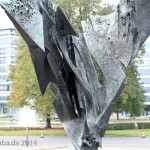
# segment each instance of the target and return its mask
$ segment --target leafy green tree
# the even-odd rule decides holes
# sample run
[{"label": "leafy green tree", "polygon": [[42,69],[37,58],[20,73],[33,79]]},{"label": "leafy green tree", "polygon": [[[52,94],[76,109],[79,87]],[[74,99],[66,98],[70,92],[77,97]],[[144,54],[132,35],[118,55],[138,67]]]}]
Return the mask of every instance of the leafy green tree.
[{"label": "leafy green tree", "polygon": [[144,46],[142,46],[139,52],[126,70],[127,78],[127,83],[123,91],[122,92],[120,97],[116,105],[115,106],[114,110],[117,114],[117,118],[119,121],[119,110],[127,112],[129,112],[131,117],[139,116],[144,113],[145,104],[144,106],[145,99],[144,90],[140,82],[140,77],[137,68],[137,64],[143,62],[139,59],[135,59],[143,55],[145,51]]},{"label": "leafy green tree", "polygon": [[51,0],[51,2],[55,5],[53,6],[59,5],[62,9],[68,19],[74,28],[77,32],[77,33],[82,32],[81,21],[86,20],[91,15],[100,14],[105,15],[113,12],[113,8],[110,6],[103,8],[101,8],[101,0]]},{"label": "leafy green tree", "polygon": [[[37,79],[35,72],[30,55],[28,48],[26,44],[22,38],[20,36],[16,51],[16,65],[14,65],[10,66],[10,70],[9,79],[13,81],[12,86],[12,90],[11,94],[9,98],[10,99],[8,105],[9,106],[14,106],[22,107],[25,105],[29,106],[37,110],[43,117],[47,118],[47,127],[50,127],[50,114],[53,112],[52,101],[54,97],[51,91],[50,91],[48,87],[44,96],[41,95],[41,94]],[[30,101],[31,100],[34,102],[30,103]]]}]

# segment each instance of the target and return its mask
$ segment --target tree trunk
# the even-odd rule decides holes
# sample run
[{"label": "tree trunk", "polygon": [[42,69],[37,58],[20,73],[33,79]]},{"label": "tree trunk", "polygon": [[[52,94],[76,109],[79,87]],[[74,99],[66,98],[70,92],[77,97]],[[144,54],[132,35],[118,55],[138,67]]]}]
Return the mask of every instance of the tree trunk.
[{"label": "tree trunk", "polygon": [[117,120],[119,120],[119,108],[117,111]]},{"label": "tree trunk", "polygon": [[51,128],[51,119],[50,118],[46,118],[46,128]]}]

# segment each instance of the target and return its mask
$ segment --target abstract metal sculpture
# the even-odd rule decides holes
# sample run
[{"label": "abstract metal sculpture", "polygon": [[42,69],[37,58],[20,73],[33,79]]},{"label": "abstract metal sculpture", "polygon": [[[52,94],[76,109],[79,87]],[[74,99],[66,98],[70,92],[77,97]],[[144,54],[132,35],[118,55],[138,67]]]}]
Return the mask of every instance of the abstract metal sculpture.
[{"label": "abstract metal sculpture", "polygon": [[[31,55],[37,76],[42,94],[44,94],[46,88],[50,83],[50,88],[56,94],[53,104],[59,118],[72,142],[77,150],[97,150],[100,145],[101,148],[101,139],[104,135],[113,107],[126,83],[126,76],[124,70],[128,65],[140,47],[150,34],[150,0],[121,0],[115,12],[106,16],[92,16],[87,20],[82,22],[84,33],[78,36],[64,15],[60,7],[55,10],[49,0],[11,0],[11,2],[7,3],[2,2],[0,3],[28,45]],[[103,74],[103,84],[100,84],[93,64],[92,57],[95,59]]]}]

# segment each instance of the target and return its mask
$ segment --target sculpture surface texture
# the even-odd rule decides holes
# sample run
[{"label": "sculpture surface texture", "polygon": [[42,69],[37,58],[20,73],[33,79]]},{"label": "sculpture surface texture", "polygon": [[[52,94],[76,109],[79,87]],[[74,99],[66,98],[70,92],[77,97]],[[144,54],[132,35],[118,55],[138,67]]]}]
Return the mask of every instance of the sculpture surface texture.
[{"label": "sculpture surface texture", "polygon": [[[108,122],[114,106],[118,98],[126,83],[126,76],[124,71],[133,58],[134,56],[150,34],[150,0],[121,0],[114,13],[106,16],[91,16],[89,19],[82,22],[83,32],[78,36],[73,28],[70,24],[59,6],[55,10],[49,0],[12,0],[8,3],[0,2],[0,4],[14,24],[28,45],[37,76],[39,84],[42,93],[43,95],[48,84],[55,95],[55,98],[53,104],[58,116],[73,144],[77,150],[96,150],[101,146],[102,138],[107,128]],[[94,58],[103,74],[103,83],[99,82],[93,62]]]}]

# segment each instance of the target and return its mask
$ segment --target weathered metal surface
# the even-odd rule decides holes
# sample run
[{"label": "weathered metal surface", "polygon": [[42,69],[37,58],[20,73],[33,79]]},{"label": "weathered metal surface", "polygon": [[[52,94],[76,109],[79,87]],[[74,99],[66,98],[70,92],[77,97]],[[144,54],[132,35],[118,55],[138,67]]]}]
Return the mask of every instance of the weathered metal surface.
[{"label": "weathered metal surface", "polygon": [[[102,137],[103,137],[108,124],[109,118],[112,112],[112,109],[125,85],[126,76],[124,71],[141,46],[150,34],[150,30],[149,26],[150,22],[150,0],[121,0],[114,13],[106,16],[92,16],[87,20],[83,21],[82,25],[84,33],[79,35],[79,38],[75,31],[66,18],[59,6],[55,11],[49,0],[25,0],[11,0],[11,2],[7,3],[0,2],[0,3],[28,45],[36,72],[42,94],[44,94],[45,90],[50,82],[50,87],[56,96],[53,103],[55,109],[69,137],[77,150],[97,150],[102,143]],[[103,76],[103,84],[99,82],[93,62],[92,57],[94,58],[102,72]]]}]

